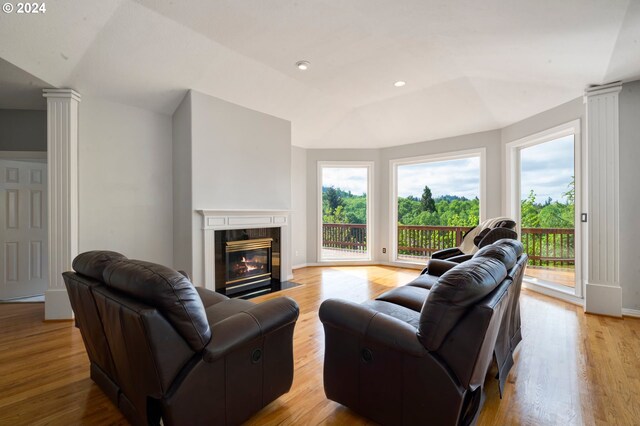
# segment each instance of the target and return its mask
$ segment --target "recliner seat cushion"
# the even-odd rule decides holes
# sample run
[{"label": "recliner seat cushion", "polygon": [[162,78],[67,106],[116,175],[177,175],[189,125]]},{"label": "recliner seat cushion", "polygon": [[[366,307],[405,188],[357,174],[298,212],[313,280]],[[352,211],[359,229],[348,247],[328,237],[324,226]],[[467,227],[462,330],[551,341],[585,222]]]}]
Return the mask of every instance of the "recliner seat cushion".
[{"label": "recliner seat cushion", "polygon": [[199,351],[204,348],[211,338],[211,331],[203,303],[194,286],[185,276],[170,268],[149,262],[134,260],[124,260],[112,263],[105,268],[103,276],[106,285],[133,297],[142,302],[158,309],[189,344],[194,351]]},{"label": "recliner seat cushion", "polygon": [[425,301],[429,293],[429,290],[421,287],[408,285],[406,286],[399,287],[384,293],[376,298],[376,300],[389,302],[408,308],[417,312],[420,312]]},{"label": "recliner seat cushion", "polygon": [[77,272],[81,274],[92,278],[99,281],[103,281],[103,274],[104,270],[111,262],[128,259],[125,256],[117,252],[100,250],[101,251],[88,251],[76,256],[72,263],[72,268]]},{"label": "recliner seat cushion", "polygon": [[432,288],[421,312],[418,337],[427,350],[436,352],[450,331],[464,315],[470,307],[480,301],[498,286],[507,275],[507,270],[504,264],[499,260],[487,257],[474,257],[474,258],[453,268],[444,274]]},{"label": "recliner seat cushion", "polygon": [[385,314],[409,324],[414,327],[418,327],[420,316],[419,312],[413,310],[390,302],[375,300],[371,300],[363,303],[363,305],[375,311]]}]

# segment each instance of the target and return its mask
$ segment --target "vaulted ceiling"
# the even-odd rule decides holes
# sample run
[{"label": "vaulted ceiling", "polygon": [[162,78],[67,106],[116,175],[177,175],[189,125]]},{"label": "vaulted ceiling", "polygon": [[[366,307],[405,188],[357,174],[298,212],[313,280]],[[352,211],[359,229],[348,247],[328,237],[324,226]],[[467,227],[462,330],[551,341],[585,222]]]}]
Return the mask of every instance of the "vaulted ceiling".
[{"label": "vaulted ceiling", "polygon": [[[48,3],[45,15],[0,15],[0,57],[57,87],[72,87],[82,93],[171,115],[189,88],[292,121],[293,143],[299,146],[353,148],[390,146],[499,128],[580,96],[588,85],[640,78],[640,0],[351,0],[347,1],[325,0],[59,0]],[[311,68],[303,73],[293,65],[301,59],[311,61]],[[392,84],[399,79],[408,83],[398,89]]]}]

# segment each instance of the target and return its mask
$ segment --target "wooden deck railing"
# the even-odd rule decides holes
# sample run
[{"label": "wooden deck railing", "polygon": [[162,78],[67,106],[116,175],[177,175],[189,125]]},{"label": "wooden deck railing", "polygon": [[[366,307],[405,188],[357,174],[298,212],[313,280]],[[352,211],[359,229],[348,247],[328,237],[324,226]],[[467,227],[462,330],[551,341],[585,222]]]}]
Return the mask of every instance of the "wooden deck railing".
[{"label": "wooden deck railing", "polygon": [[[574,265],[575,253],[575,239],[574,230],[570,228],[522,228],[521,240],[524,246],[525,251],[529,256],[529,265],[533,266],[554,267],[569,267]],[[433,252],[447,248],[459,246],[465,233],[472,228],[468,227],[428,226],[398,225],[398,255],[407,257],[428,258]],[[360,253],[366,252],[366,224],[323,224],[322,236],[324,248],[345,250]]]},{"label": "wooden deck railing", "polygon": [[359,253],[363,253],[367,251],[366,244],[366,224],[323,224],[322,233],[323,248],[329,248],[353,251]]},{"label": "wooden deck railing", "polygon": [[420,226],[408,225],[400,225],[398,228],[398,255],[402,256],[419,257],[430,257],[433,252],[447,248],[460,246],[463,236],[471,227]]},{"label": "wooden deck railing", "polygon": [[525,252],[529,254],[529,266],[556,267],[567,267],[574,266],[575,262],[575,233],[573,228],[522,228],[521,240],[525,248]]}]

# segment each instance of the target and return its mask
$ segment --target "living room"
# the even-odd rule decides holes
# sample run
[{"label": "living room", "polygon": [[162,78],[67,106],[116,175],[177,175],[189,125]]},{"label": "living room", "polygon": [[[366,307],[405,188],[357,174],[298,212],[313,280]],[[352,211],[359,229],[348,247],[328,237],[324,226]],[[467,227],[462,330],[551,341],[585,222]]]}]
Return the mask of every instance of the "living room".
[{"label": "living room", "polygon": [[[640,3],[634,0],[513,3],[497,0],[482,4],[410,1],[401,5],[382,2],[206,2],[136,1],[76,2],[64,0],[21,14],[15,1],[0,16],[0,163],[3,167],[2,223],[28,223],[45,237],[27,236],[24,256],[12,239],[13,226],[4,227],[2,301],[44,294],[44,303],[0,303],[2,367],[0,423],[126,424],[126,414],[90,379],[90,364],[62,276],[79,253],[104,249],[185,272],[195,286],[219,292],[221,232],[265,229],[257,238],[271,240],[269,272],[285,289],[251,299],[258,304],[286,296],[298,303],[300,314],[293,336],[293,384],[290,390],[249,418],[249,424],[367,424],[373,416],[327,398],[323,384],[325,338],[318,310],[329,297],[359,304],[414,281],[436,251],[461,245],[468,230],[492,218],[509,217],[529,259],[521,297],[522,340],[513,352],[515,363],[499,388],[490,377],[481,387],[485,395],[477,424],[634,424],[640,411],[637,371],[640,364],[640,284],[634,246],[640,234],[636,221],[640,120]],[[29,163],[32,194],[24,212],[11,216],[12,194],[10,171]],[[532,209],[571,208],[569,226],[529,224],[524,208],[530,190],[538,195],[529,201]],[[525,177],[526,162],[535,160],[532,149],[571,137],[570,151],[550,150],[531,180]],[[455,200],[472,209],[456,220],[438,221]],[[551,169],[551,161],[568,152],[570,170]],[[342,198],[328,211],[326,190],[337,189]],[[559,175],[557,188],[547,194],[539,187]],[[473,162],[468,180],[458,164]],[[43,209],[37,220],[28,211],[36,205]],[[364,175],[359,186],[346,171]],[[570,254],[547,247],[568,244]],[[27,289],[17,276],[34,278]],[[426,186],[434,193],[420,202]],[[330,234],[330,225],[347,233]],[[403,206],[417,209],[412,217]]]}]

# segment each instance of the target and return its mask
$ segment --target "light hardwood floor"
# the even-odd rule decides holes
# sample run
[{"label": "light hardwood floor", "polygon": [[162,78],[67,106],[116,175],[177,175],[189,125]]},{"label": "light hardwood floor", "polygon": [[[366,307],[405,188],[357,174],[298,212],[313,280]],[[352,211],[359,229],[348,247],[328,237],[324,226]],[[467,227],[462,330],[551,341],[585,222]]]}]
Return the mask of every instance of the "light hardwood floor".
[{"label": "light hardwood floor", "polygon": [[[584,314],[581,308],[530,292],[524,292],[521,299],[524,336],[502,400],[498,397],[496,384],[491,379],[486,386],[487,399],[479,421],[479,425],[640,425],[640,319],[618,319]],[[69,322],[43,322],[43,304],[0,304],[0,425],[20,425],[127,424],[119,412],[88,377],[88,361],[79,331]],[[371,423],[355,413],[325,398],[322,385],[322,368],[324,337],[317,313],[320,302],[332,296],[360,302],[413,279],[418,271],[386,267],[324,267],[295,270],[295,281],[304,285],[275,294],[260,297],[256,302],[283,295],[291,296],[299,303],[301,310],[294,337],[295,377],[291,391],[259,412],[247,423],[253,425],[362,425]]]}]

